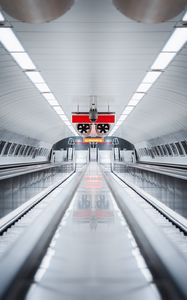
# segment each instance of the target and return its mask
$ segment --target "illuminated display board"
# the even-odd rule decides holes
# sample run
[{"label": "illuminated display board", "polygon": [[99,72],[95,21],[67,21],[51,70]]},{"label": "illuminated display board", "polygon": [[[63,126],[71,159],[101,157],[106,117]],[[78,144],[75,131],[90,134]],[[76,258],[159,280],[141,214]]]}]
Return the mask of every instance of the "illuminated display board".
[{"label": "illuminated display board", "polygon": [[104,138],[84,138],[83,141],[85,143],[104,143]]}]

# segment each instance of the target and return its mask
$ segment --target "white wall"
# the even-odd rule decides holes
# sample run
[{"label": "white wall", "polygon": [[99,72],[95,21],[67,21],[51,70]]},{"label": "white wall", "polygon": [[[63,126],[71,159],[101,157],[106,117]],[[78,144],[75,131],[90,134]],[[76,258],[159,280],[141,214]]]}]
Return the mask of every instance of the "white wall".
[{"label": "white wall", "polygon": [[107,164],[111,162],[112,155],[112,151],[108,150],[110,151],[104,150],[100,150],[98,153],[98,157],[99,163]]},{"label": "white wall", "polygon": [[132,153],[134,153],[134,151],[128,150],[121,150],[120,152],[120,156],[123,161],[127,163],[132,163],[133,162],[132,159]]},{"label": "white wall", "polygon": [[75,152],[75,157],[76,163],[83,164],[88,163],[89,159],[89,154],[87,150],[84,151],[78,150],[76,151]]}]

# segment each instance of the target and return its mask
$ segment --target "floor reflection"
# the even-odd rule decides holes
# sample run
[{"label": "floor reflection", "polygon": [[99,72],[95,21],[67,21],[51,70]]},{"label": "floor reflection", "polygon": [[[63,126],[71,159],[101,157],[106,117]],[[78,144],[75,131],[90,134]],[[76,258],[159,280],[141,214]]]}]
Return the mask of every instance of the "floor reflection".
[{"label": "floor reflection", "polygon": [[72,215],[73,217],[73,222],[78,223],[88,223],[91,230],[96,230],[99,224],[108,224],[114,221],[114,215],[110,192],[106,189],[106,185],[101,174],[95,175],[95,171],[92,165],[93,171],[90,167],[90,172],[84,178],[83,182],[82,182],[80,191],[77,194],[75,201]]},{"label": "floor reflection", "polygon": [[154,173],[149,171],[132,168],[123,165],[117,164],[114,167],[114,171],[124,178],[141,188],[154,197],[187,219],[187,184],[185,180],[180,179],[160,174]]},{"label": "floor reflection", "polygon": [[109,223],[113,221],[114,216],[112,207],[110,207],[111,205],[106,192],[101,192],[103,193],[80,193],[76,202],[75,205],[73,213],[73,218],[74,222],[85,223],[89,223],[91,229],[96,229],[99,223]]},{"label": "floor reflection", "polygon": [[72,172],[74,166],[65,166],[67,165],[59,167],[53,168],[38,172],[36,172],[15,177],[4,180],[0,180],[0,219],[36,195],[41,192],[46,188],[53,184],[61,178],[66,174]]}]

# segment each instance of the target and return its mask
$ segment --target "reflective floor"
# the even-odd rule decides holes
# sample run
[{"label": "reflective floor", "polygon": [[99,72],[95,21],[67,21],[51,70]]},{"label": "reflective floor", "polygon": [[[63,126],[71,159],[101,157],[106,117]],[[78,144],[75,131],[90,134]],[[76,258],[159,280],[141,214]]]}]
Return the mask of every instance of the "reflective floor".
[{"label": "reflective floor", "polygon": [[184,217],[187,218],[187,181],[185,180],[179,179],[172,177],[151,172],[143,170],[132,168],[127,168],[123,165],[116,164],[114,167],[114,171],[120,176],[137,186],[141,188],[148,193]]},{"label": "reflective floor", "polygon": [[138,300],[142,299],[147,300],[156,300],[161,299],[153,282],[152,277],[141,255],[138,247],[108,188],[104,180],[97,164],[91,163],[88,168],[83,180],[52,241],[36,275],[33,283],[26,297],[27,300],[39,300],[43,299],[48,300],[115,300]]},{"label": "reflective floor", "polygon": [[51,185],[65,176],[69,173],[72,172],[73,166],[60,166],[62,167],[52,168],[43,171],[37,172],[2,180],[0,180],[0,219],[6,215],[30,199],[47,188]]}]

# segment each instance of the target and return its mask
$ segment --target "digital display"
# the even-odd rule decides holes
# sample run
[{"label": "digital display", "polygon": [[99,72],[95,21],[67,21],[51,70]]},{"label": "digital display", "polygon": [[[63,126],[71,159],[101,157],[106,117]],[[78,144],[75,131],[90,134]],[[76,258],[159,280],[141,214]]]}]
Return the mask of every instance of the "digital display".
[{"label": "digital display", "polygon": [[83,141],[85,143],[104,143],[104,138],[84,138]]}]

